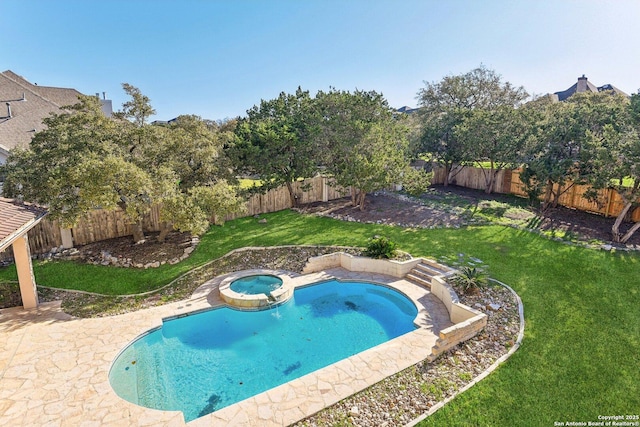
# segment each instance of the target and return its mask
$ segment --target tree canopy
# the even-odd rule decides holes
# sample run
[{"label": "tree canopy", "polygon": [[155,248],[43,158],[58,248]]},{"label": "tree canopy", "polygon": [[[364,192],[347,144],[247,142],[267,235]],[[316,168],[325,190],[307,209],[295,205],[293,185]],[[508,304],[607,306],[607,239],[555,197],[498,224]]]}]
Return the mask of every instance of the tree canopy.
[{"label": "tree canopy", "polygon": [[[501,153],[518,152],[517,147],[504,147],[516,141],[505,134],[507,130],[517,131],[515,116],[508,111],[517,107],[529,96],[523,87],[514,87],[510,82],[503,82],[499,73],[481,66],[464,74],[446,76],[439,82],[425,83],[425,87],[420,89],[418,93],[422,131],[421,143],[417,145],[415,154],[427,154],[431,160],[445,167],[445,187],[464,165],[470,165],[477,161],[492,160],[505,165],[516,162],[511,156],[503,158]],[[482,124],[484,135],[480,137],[473,134],[473,127]],[[490,192],[496,169],[491,168],[488,177]],[[501,120],[509,121],[510,125],[500,130],[493,125],[502,126]]]},{"label": "tree canopy", "polygon": [[55,114],[44,120],[47,129],[36,133],[28,149],[12,151],[4,168],[6,179],[3,191],[8,197],[18,197],[48,206],[52,218],[58,219],[66,226],[71,226],[94,208],[112,209],[121,208],[133,226],[135,241],[143,240],[142,219],[154,204],[160,204],[164,229],[161,238],[173,227],[196,234],[205,232],[212,216],[221,219],[231,211],[241,209],[243,204],[226,180],[232,178],[222,148],[224,139],[197,116],[185,116],[178,119],[175,125],[164,127],[150,125],[146,121],[154,111],[147,98],[135,87],[124,83],[123,88],[131,97],[113,119],[103,116],[98,98],[82,96],[78,104],[59,114]]},{"label": "tree canopy", "polygon": [[283,92],[276,99],[263,101],[247,111],[247,117],[239,120],[235,133],[237,138],[228,150],[233,159],[238,172],[250,175],[259,175],[264,184],[261,189],[265,190],[287,185],[292,206],[297,206],[297,196],[294,192],[293,183],[300,178],[306,178],[314,175],[317,169],[316,159],[317,155],[312,137],[314,127],[312,121],[312,100],[308,92],[298,88],[295,94],[287,94]]},{"label": "tree canopy", "polygon": [[638,201],[640,197],[640,94],[633,94],[629,102],[621,96],[608,100],[626,108],[622,111],[616,111],[615,119],[611,121],[602,121],[599,126],[593,126],[585,132],[585,146],[589,153],[589,157],[585,173],[585,181],[592,185],[593,189],[587,193],[588,197],[601,204],[607,203],[598,199],[598,190],[605,188],[613,188],[622,197],[623,207],[612,226],[612,236],[614,241],[623,243],[628,241],[631,237],[640,227],[640,222],[636,222],[624,234],[619,230],[624,219],[632,212],[632,208],[639,205]]},{"label": "tree canopy", "polygon": [[574,185],[586,183],[589,171],[593,166],[592,162],[593,154],[587,142],[589,135],[601,135],[606,125],[617,127],[625,123],[626,98],[606,92],[574,94],[567,102],[550,102],[542,100],[527,107],[534,111],[536,129],[529,140],[526,148],[523,169],[521,177],[531,198],[536,199],[543,192],[542,210],[557,206],[560,196]]},{"label": "tree canopy", "polygon": [[403,172],[408,166],[408,128],[402,123],[402,116],[396,117],[383,96],[375,91],[355,91],[354,93],[332,89],[327,92],[320,91],[316,98],[317,118],[319,122],[319,130],[317,136],[317,142],[322,154],[322,163],[337,185],[352,189],[352,204],[365,210],[365,199],[367,192],[385,188],[394,183],[401,184]]}]

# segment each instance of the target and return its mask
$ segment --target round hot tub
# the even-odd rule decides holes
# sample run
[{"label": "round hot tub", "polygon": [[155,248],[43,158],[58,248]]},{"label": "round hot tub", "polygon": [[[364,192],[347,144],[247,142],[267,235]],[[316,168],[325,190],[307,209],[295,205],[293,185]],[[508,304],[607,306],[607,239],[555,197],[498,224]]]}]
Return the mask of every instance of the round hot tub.
[{"label": "round hot tub", "polygon": [[239,308],[253,310],[267,309],[285,302],[289,300],[293,295],[293,287],[289,276],[278,271],[268,270],[248,270],[232,274],[221,282],[218,289],[220,296],[228,305]]},{"label": "round hot tub", "polygon": [[277,276],[265,274],[258,275],[253,275],[240,278],[233,281],[230,285],[231,290],[239,294],[255,295],[260,294],[270,295],[272,291],[274,291],[282,286],[283,280]]}]

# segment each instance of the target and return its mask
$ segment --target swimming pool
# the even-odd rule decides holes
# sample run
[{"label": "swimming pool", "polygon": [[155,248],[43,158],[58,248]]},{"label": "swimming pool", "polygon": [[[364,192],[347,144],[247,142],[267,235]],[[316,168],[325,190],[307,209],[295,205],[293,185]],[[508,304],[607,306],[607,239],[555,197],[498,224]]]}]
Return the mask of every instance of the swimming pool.
[{"label": "swimming pool", "polygon": [[296,289],[293,299],[278,307],[261,311],[240,311],[228,308],[215,309],[164,322],[163,326],[143,336],[126,347],[115,360],[110,372],[110,383],[119,396],[133,403],[152,408],[167,410],[180,410],[189,421],[309,373],[413,330],[417,309],[410,300],[400,293],[384,286],[360,282],[341,282],[333,280]]}]

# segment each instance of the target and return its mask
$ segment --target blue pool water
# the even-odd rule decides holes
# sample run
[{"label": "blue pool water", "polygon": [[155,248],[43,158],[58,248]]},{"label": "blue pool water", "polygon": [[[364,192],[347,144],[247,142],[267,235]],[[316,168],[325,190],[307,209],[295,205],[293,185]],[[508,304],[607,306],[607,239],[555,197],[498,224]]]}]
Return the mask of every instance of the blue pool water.
[{"label": "blue pool water", "polygon": [[248,294],[252,295],[259,294],[264,294],[269,295],[271,291],[275,290],[281,286],[282,286],[283,282],[281,278],[271,275],[254,275],[241,278],[233,281],[230,286],[231,290],[241,294]]},{"label": "blue pool water", "polygon": [[295,290],[293,299],[278,307],[261,311],[240,311],[228,308],[216,309],[167,321],[162,326],[130,344],[116,359],[109,374],[111,385],[120,397],[142,406],[165,410],[180,410],[189,421],[294,379],[416,329],[413,321],[418,312],[412,302],[399,292],[383,286],[358,282],[328,281]]}]

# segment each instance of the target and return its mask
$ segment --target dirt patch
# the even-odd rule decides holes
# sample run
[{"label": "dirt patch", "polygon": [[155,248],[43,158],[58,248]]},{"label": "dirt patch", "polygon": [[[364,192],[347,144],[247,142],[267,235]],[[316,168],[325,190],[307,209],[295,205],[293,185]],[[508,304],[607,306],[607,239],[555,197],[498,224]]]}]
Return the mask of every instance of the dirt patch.
[{"label": "dirt patch", "polygon": [[[610,217],[606,218],[602,215],[561,207],[555,208],[543,213],[527,206],[533,217],[523,218],[527,220],[526,224],[531,228],[556,233],[561,232],[568,237],[587,242],[591,241],[612,242],[611,228],[616,218]],[[525,206],[527,200],[510,195],[498,194],[487,195],[482,191],[455,186],[450,186],[446,188],[442,186],[435,186],[431,189],[442,196],[453,195],[468,200],[471,204],[479,205],[487,201],[498,201],[506,203],[518,203]],[[628,245],[640,245],[640,234],[636,233],[629,241]],[[625,233],[634,223],[626,222],[621,225],[620,231]],[[439,197],[430,193],[428,197]]]},{"label": "dirt patch", "polygon": [[[351,206],[349,197],[326,202],[317,202],[302,206],[298,210],[303,213],[323,215],[341,220],[424,228],[447,227],[456,228],[464,226],[485,224],[494,221],[507,225],[513,225],[542,232],[550,236],[573,241],[611,243],[611,227],[615,219],[562,207],[551,210],[543,214],[528,206],[526,200],[511,195],[497,194],[488,195],[483,192],[462,187],[452,186],[446,187],[434,186],[418,200],[391,193],[375,193],[367,196],[366,208],[363,212],[359,208]],[[627,244],[640,246],[640,233],[636,233]],[[621,228],[623,232],[631,227],[632,223],[624,223]],[[488,221],[489,216],[494,219]]]},{"label": "dirt patch", "polygon": [[188,233],[170,232],[163,243],[158,242],[157,237],[159,233],[145,233],[146,239],[140,243],[135,243],[131,236],[117,238],[105,240],[88,244],[77,248],[79,252],[78,256],[81,261],[90,262],[100,262],[106,255],[127,260],[131,265],[140,264],[145,265],[150,263],[159,262],[167,262],[173,259],[180,258],[183,254],[185,248],[191,246],[192,236]]},{"label": "dirt patch", "polygon": [[349,198],[343,198],[325,202],[317,202],[302,206],[297,210],[302,213],[322,215],[348,221],[394,225],[409,227],[458,227],[469,223],[468,219],[463,218],[462,211],[458,212],[454,209],[446,209],[446,207],[431,207],[409,199],[404,199],[383,193],[377,193],[367,196],[364,212],[357,207],[353,207]]}]

